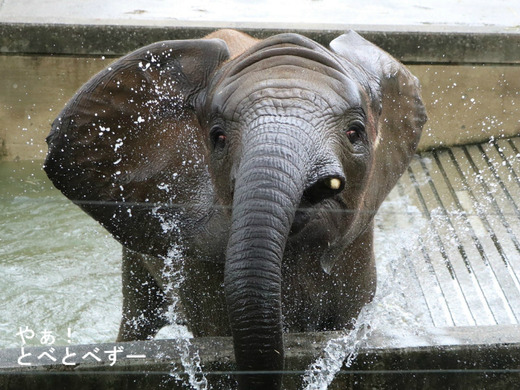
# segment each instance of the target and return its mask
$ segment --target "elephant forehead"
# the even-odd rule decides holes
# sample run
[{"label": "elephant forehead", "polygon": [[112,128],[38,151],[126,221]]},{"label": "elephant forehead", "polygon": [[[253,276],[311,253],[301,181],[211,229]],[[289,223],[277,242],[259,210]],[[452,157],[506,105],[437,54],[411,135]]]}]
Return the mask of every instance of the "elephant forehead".
[{"label": "elephant forehead", "polygon": [[235,78],[228,82],[222,83],[214,95],[212,104],[213,110],[217,110],[231,119],[249,109],[275,107],[279,110],[285,109],[292,111],[299,109],[314,112],[319,111],[333,115],[340,115],[348,109],[365,105],[361,86],[354,80],[346,76],[340,77],[332,77],[328,74],[319,70],[292,65],[279,65],[262,68]]},{"label": "elephant forehead", "polygon": [[365,75],[360,69],[340,59],[333,53],[312,40],[296,34],[282,34],[262,41],[238,57],[224,65],[217,77],[213,78],[213,90],[222,97],[229,97],[239,89],[256,89],[270,85],[280,88],[291,88],[306,81],[307,85],[318,92],[326,92],[326,88],[334,90],[338,96],[354,85],[353,80],[360,81]]},{"label": "elephant forehead", "polygon": [[[246,93],[243,89],[235,90],[222,106],[222,112],[224,116],[234,121],[239,121],[249,114],[253,116],[294,117],[309,121],[342,116],[348,108],[348,103],[332,90],[322,89],[317,91],[310,82],[298,80],[291,85],[285,82],[283,86],[264,85],[257,85]],[[355,96],[351,101],[358,101],[360,96]]]},{"label": "elephant forehead", "polygon": [[297,34],[281,34],[264,40],[251,48],[242,55],[230,62],[225,66],[226,70],[226,77],[231,78],[253,70],[269,68],[278,65],[297,65],[303,67],[310,67],[312,70],[318,67],[342,73],[344,69],[342,63],[333,53],[317,43],[309,39]]}]

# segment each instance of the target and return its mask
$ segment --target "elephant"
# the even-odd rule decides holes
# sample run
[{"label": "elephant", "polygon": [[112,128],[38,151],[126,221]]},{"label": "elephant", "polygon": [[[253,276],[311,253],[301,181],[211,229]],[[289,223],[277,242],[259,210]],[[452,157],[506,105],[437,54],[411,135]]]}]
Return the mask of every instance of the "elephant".
[{"label": "elephant", "polygon": [[118,341],[151,339],[167,321],[165,313],[171,301],[172,278],[180,272],[184,276],[178,288],[184,320],[195,336],[232,336],[237,369],[246,373],[237,376],[239,389],[280,389],[284,364],[283,333],[347,329],[376,292],[376,273],[373,242],[375,212],[412,160],[427,116],[421,97],[419,82],[401,62],[351,30],[331,41],[328,48],[300,34],[284,33],[260,40],[235,30],[219,30],[201,39],[173,40],[153,43],[116,60],[81,87],[54,121],[47,139],[49,150],[43,167],[54,185],[111,233],[123,245],[123,316]]}]

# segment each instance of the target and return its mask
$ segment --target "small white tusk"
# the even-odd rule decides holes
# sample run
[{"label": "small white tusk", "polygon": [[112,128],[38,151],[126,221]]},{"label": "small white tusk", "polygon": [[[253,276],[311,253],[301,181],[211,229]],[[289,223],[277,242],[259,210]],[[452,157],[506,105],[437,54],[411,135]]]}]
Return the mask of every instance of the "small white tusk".
[{"label": "small white tusk", "polygon": [[341,184],[341,183],[340,179],[335,178],[331,178],[328,183],[328,187],[329,185],[330,189],[337,190],[340,188]]}]

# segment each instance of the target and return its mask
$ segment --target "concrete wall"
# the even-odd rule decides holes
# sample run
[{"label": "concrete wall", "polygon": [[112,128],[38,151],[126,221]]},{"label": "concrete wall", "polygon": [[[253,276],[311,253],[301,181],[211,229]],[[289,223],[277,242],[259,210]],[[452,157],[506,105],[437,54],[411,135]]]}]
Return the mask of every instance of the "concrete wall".
[{"label": "concrete wall", "polygon": [[419,79],[423,87],[422,94],[428,112],[429,120],[426,124],[420,145],[422,149],[483,142],[492,137],[512,137],[520,134],[520,66],[480,65],[415,65],[409,67]]},{"label": "concrete wall", "polygon": [[4,75],[0,80],[0,110],[1,114],[0,129],[0,159],[9,160],[39,160],[45,157],[47,150],[45,138],[49,132],[51,123],[74,93],[80,86],[99,70],[105,66],[107,62],[99,59],[64,57],[38,56],[0,56],[0,74]]}]

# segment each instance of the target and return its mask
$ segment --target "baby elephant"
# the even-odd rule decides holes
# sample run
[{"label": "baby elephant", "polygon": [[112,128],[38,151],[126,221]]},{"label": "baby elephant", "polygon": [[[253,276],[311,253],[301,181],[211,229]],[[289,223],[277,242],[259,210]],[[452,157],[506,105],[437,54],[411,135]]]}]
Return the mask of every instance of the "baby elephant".
[{"label": "baby elephant", "polygon": [[376,282],[373,242],[373,215],[406,168],[416,148],[426,116],[417,79],[398,61],[351,30],[331,41],[329,49],[299,34],[280,34],[261,41],[234,30],[220,30],[203,39],[159,42],[139,49],[118,60],[88,81],[72,98],[54,122],[48,140],[49,150],[44,169],[57,188],[107,229],[123,246],[123,317],[118,340],[151,339],[164,324],[173,286],[181,279],[179,293],[186,322],[195,336],[232,335],[237,369],[248,373],[237,377],[240,389],[280,389],[281,374],[265,375],[254,371],[283,371],[284,362],[282,332],[329,330],[348,328],[363,306],[373,298]]}]

